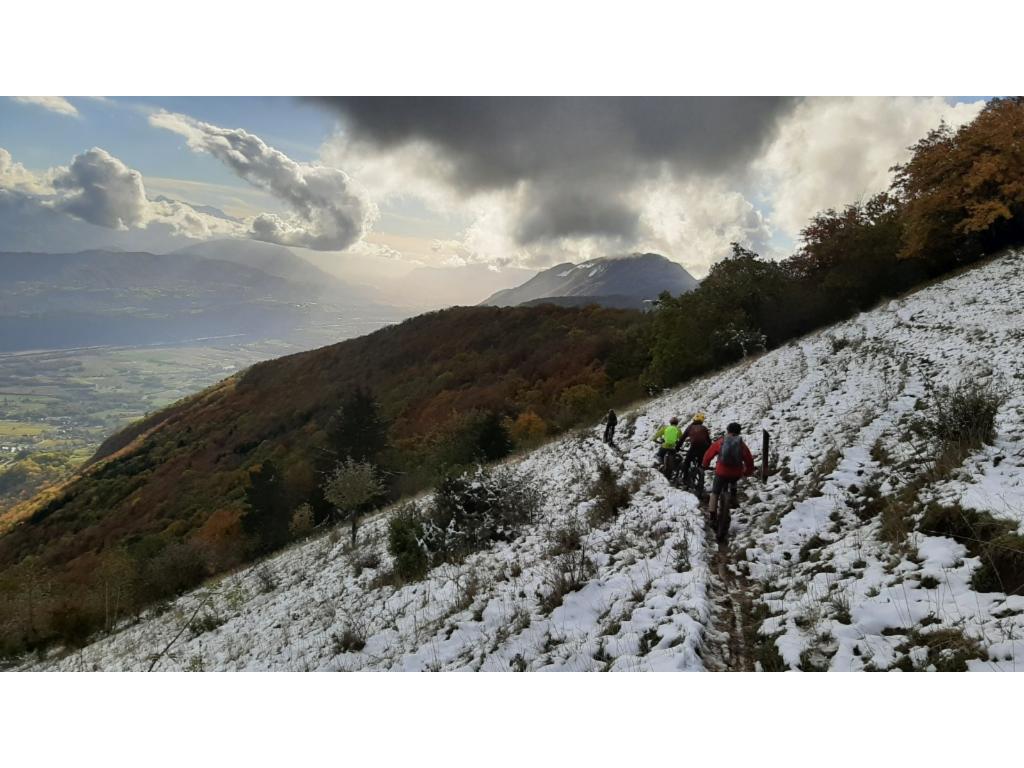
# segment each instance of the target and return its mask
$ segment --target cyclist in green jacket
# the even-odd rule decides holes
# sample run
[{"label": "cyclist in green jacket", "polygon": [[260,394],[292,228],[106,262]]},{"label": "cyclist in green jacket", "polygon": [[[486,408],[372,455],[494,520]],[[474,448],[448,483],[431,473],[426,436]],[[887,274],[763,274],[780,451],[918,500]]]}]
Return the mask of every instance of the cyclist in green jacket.
[{"label": "cyclist in green jacket", "polygon": [[683,433],[678,425],[679,421],[677,417],[672,417],[667,425],[661,426],[656,432],[653,439],[660,444],[657,455],[657,467],[664,468],[667,464],[666,457],[678,451],[681,445],[683,438]]}]

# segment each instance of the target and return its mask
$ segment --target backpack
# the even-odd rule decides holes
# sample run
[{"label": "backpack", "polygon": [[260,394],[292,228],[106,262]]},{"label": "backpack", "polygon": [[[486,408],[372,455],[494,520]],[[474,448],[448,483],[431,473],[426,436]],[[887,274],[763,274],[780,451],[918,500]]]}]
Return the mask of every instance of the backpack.
[{"label": "backpack", "polygon": [[674,448],[681,438],[683,432],[676,426],[671,425],[667,426],[662,434],[663,445],[667,448]]},{"label": "backpack", "polygon": [[724,439],[722,446],[719,453],[719,460],[723,465],[727,466],[738,467],[743,465],[741,447],[743,443],[741,436],[731,435],[727,435]]}]

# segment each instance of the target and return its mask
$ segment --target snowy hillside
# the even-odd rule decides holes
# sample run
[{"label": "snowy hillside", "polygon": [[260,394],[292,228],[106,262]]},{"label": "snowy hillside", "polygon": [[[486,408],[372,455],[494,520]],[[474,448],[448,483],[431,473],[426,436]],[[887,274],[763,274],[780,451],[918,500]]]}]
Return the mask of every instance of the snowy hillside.
[{"label": "snowy hillside", "polygon": [[[1020,528],[1024,513],[1024,255],[1013,254],[711,377],[700,379],[620,416],[618,453],[598,441],[599,428],[562,439],[509,465],[543,491],[543,513],[516,538],[433,570],[425,580],[394,588],[379,578],[389,565],[386,543],[387,511],[363,525],[357,549],[324,536],[177,600],[152,617],[70,655],[37,663],[43,669],[148,669],[236,670],[473,670],[930,669],[964,665],[973,670],[1015,669],[1018,651],[1024,664],[1024,597],[973,590],[972,577],[983,564],[962,542],[922,530],[920,504],[985,511]],[[714,431],[739,420],[748,436],[770,431],[779,468],[766,482],[746,480],[729,551],[717,551],[693,495],[672,488],[651,469],[651,433],[671,415],[685,416],[697,408],[706,411]],[[954,467],[935,467],[937,447],[911,427],[932,409],[936,388],[966,380],[992,382],[1008,394],[996,417],[997,438]],[[591,488],[600,463],[607,461],[634,490],[630,503],[609,522],[590,528]],[[580,547],[558,545],[575,527]],[[909,500],[902,518],[892,512],[899,498]],[[756,458],[760,440],[749,439]]]}]

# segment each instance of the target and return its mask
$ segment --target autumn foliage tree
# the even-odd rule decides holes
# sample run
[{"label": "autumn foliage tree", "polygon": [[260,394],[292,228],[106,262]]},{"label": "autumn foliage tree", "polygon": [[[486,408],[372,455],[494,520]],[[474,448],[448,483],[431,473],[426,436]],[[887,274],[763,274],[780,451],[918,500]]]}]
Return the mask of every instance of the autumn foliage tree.
[{"label": "autumn foliage tree", "polygon": [[955,131],[945,124],[932,131],[914,146],[911,161],[896,167],[894,189],[903,203],[904,234],[900,257],[923,259],[942,265],[959,264],[1021,241],[1024,230],[1024,97],[991,100],[975,120]]},{"label": "autumn foliage tree", "polygon": [[[926,273],[921,267],[898,259],[903,231],[902,209],[898,197],[885,191],[865,201],[851,204],[841,210],[829,209],[816,214],[801,232],[799,250],[784,264],[793,279],[808,286],[802,293],[803,305],[793,309],[817,311],[831,321],[868,308],[882,296],[896,294],[922,279]],[[817,294],[812,296],[811,285]]]},{"label": "autumn foliage tree", "polygon": [[542,439],[547,433],[547,423],[530,408],[521,412],[514,420],[508,419],[507,427],[510,438],[518,445],[529,445]]}]

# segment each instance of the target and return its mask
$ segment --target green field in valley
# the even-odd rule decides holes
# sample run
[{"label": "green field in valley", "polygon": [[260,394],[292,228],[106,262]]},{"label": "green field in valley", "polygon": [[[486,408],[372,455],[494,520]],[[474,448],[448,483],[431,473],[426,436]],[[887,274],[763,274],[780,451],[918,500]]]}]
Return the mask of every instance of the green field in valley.
[{"label": "green field in valley", "polygon": [[[0,354],[0,516],[18,502],[29,499],[40,490],[65,478],[95,451],[102,440],[133,421],[189,395],[259,361],[298,351],[305,347],[281,341],[244,342],[226,339],[180,346],[107,347]],[[356,335],[362,328],[342,329],[343,335]]]}]

